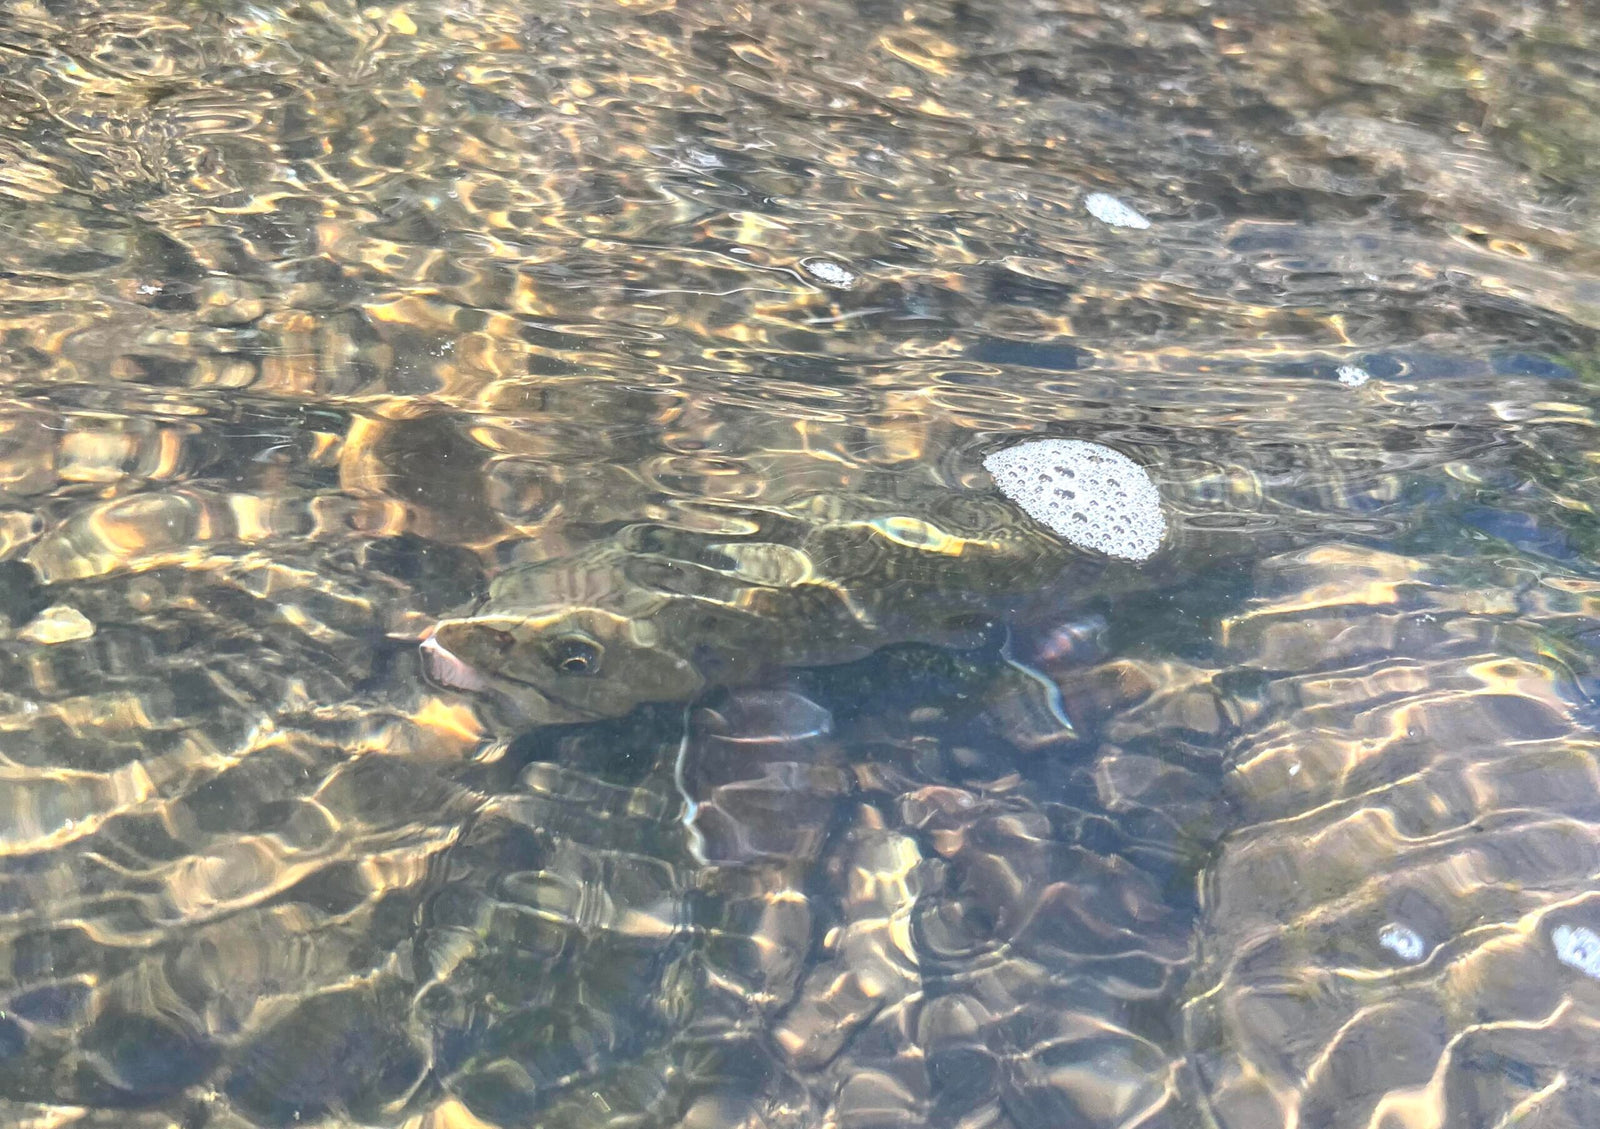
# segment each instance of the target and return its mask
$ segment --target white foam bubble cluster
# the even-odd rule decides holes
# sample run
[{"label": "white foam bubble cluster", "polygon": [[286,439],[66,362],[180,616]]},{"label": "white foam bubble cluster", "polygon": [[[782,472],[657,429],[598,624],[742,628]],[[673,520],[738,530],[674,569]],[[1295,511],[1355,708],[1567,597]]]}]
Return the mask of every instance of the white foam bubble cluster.
[{"label": "white foam bubble cluster", "polygon": [[1359,387],[1371,380],[1371,374],[1361,366],[1353,364],[1345,364],[1338,367],[1336,371],[1336,376],[1340,383],[1350,387]]},{"label": "white foam bubble cluster", "polygon": [[811,258],[802,261],[799,265],[810,276],[828,286],[840,289],[851,289],[859,280],[859,275],[847,266],[834,260],[819,258]]},{"label": "white foam bubble cluster", "polygon": [[1380,929],[1378,939],[1381,946],[1389,950],[1406,963],[1415,963],[1422,959],[1427,950],[1426,942],[1417,932],[1408,926],[1400,923],[1388,923]]},{"label": "white foam bubble cluster", "polygon": [[1586,926],[1573,926],[1562,924],[1553,929],[1552,940],[1559,961],[1593,978],[1600,979],[1600,935]]},{"label": "white foam bubble cluster", "polygon": [[1147,229],[1151,226],[1150,221],[1135,209],[1116,197],[1109,194],[1096,192],[1085,197],[1084,204],[1087,211],[1097,219],[1111,226]]},{"label": "white foam bubble cluster", "polygon": [[1076,546],[1131,560],[1145,560],[1158,550],[1167,532],[1160,496],[1146,471],[1125,455],[1108,447],[1081,440],[1045,439],[1019,444],[988,456],[983,463],[1002,492],[1029,515]]}]

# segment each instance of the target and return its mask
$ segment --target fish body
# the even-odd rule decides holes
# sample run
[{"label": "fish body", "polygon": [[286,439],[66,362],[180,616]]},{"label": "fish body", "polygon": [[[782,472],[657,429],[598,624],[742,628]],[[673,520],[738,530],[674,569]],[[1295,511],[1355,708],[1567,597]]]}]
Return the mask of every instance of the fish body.
[{"label": "fish body", "polygon": [[623,714],[642,702],[690,700],[709,686],[750,683],[774,668],[847,663],[893,643],[973,644],[987,637],[1014,598],[1043,590],[1079,596],[1163,570],[1073,548],[1028,518],[997,493],[954,493],[921,507],[917,515],[862,499],[815,494],[778,513],[730,507],[714,533],[639,522],[571,557],[508,568],[493,580],[486,599],[439,623],[425,644],[424,660],[436,681],[498,696],[531,723],[580,721]]}]

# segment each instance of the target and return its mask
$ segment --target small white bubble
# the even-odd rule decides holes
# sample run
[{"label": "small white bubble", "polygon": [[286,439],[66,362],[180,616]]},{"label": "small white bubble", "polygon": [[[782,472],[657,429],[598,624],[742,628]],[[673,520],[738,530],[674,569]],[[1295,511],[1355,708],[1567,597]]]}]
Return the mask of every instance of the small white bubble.
[{"label": "small white bubble", "polygon": [[1371,374],[1360,366],[1352,364],[1346,364],[1340,366],[1336,371],[1336,375],[1340,383],[1350,387],[1359,387],[1371,380]]},{"label": "small white bubble", "polygon": [[843,264],[827,259],[814,258],[801,261],[800,266],[807,274],[830,287],[845,289],[853,287],[858,280],[859,276]]},{"label": "small white bubble", "polygon": [[1085,208],[1092,216],[1111,226],[1147,229],[1151,226],[1150,221],[1143,215],[1119,199],[1107,193],[1090,193],[1084,200]]},{"label": "small white bubble", "polygon": [[1425,941],[1416,931],[1405,925],[1397,923],[1389,923],[1381,928],[1378,936],[1379,944],[1393,953],[1407,963],[1415,963],[1423,957],[1427,947]]},{"label": "small white bubble", "polygon": [[1560,925],[1553,930],[1552,939],[1558,959],[1563,963],[1580,971],[1591,978],[1600,979],[1600,935],[1590,928],[1583,926]]},{"label": "small white bubble", "polygon": [[1292,777],[1297,775],[1301,770],[1301,763],[1295,762],[1288,767],[1288,774]]}]

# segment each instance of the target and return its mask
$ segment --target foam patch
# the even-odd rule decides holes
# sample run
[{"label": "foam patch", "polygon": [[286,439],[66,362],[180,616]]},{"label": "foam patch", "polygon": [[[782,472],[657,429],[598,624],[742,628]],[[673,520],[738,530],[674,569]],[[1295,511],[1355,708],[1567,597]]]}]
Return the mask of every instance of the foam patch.
[{"label": "foam patch", "polygon": [[1145,560],[1157,551],[1168,532],[1158,491],[1145,470],[1122,453],[1101,445],[1079,440],[1047,439],[1023,443],[990,455],[983,463],[1002,492],[1025,512],[1075,546],[1130,560]]}]

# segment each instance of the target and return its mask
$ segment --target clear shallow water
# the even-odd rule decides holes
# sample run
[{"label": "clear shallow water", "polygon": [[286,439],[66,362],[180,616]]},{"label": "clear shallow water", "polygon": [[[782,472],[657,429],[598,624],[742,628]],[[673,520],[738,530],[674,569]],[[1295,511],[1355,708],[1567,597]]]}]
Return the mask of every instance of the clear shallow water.
[{"label": "clear shallow water", "polygon": [[[795,1126],[1590,1126],[1600,1120],[1595,689],[1595,77],[1592,21],[1580,5],[931,5],[291,5],[11,4],[0,18],[0,614],[0,1123],[24,1125]],[[534,726],[424,676],[415,641],[513,567],[644,545],[669,561],[736,544],[747,567],[810,576],[817,599],[785,603],[733,686],[580,725]],[[981,455],[1039,433],[1108,442],[1152,468],[1174,533],[1159,564],[1019,592],[1015,567],[935,557],[941,590],[1002,627],[862,657],[841,642],[864,622],[908,634],[902,559],[798,550],[832,505],[867,519],[963,520],[988,490]],[[662,647],[729,644],[685,627]],[[720,608],[751,598],[742,583],[709,593]],[[790,670],[786,639],[824,663]]]}]

